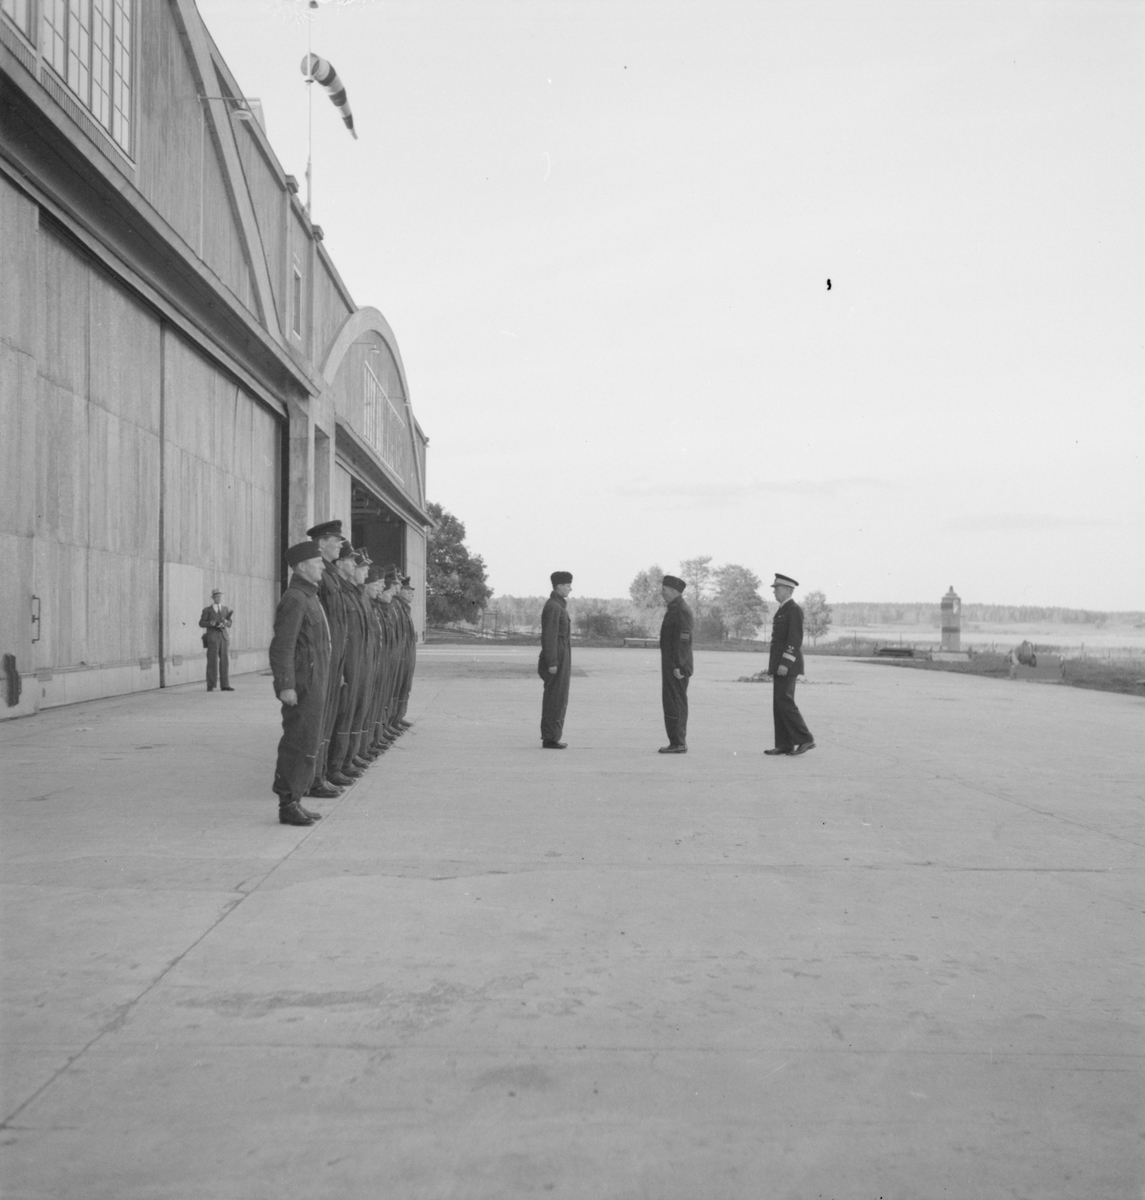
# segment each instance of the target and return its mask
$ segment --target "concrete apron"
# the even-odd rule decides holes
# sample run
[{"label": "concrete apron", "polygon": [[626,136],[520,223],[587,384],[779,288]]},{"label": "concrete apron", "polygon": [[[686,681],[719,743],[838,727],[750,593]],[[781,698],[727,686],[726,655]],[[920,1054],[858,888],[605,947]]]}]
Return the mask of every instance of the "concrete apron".
[{"label": "concrete apron", "polygon": [[758,656],[698,654],[688,756],[664,757],[655,651],[576,651],[565,752],[541,751],[534,652],[426,651],[410,709],[417,726],[310,830],[278,826],[269,785],[278,728],[269,678],[244,675],[230,694],[187,687],[57,710],[0,727],[3,758],[5,1119],[0,1165],[5,1200],[514,1197],[723,1198],[1134,1197],[1141,1197],[1145,986],[1141,952],[1144,742],[1140,699],[813,658],[797,698],[820,747],[801,759],[770,758],[770,687],[731,682],[761,667]]}]

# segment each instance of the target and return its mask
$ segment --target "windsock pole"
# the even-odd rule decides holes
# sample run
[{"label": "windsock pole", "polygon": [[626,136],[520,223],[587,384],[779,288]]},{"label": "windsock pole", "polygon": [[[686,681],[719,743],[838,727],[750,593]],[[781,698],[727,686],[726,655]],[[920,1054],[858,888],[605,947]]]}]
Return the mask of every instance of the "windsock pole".
[{"label": "windsock pole", "polygon": [[[307,194],[306,199],[306,209],[307,219],[311,218],[312,156],[313,74],[311,73],[306,78],[308,101],[308,153],[306,171]],[[308,43],[307,63],[312,62],[312,31],[313,13],[311,8],[307,13]]]}]

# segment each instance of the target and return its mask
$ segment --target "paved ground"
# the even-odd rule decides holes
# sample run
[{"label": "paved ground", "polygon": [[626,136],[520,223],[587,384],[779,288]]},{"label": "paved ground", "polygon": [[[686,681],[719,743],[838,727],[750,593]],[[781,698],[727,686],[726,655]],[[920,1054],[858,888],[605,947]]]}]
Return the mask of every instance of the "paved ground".
[{"label": "paved ground", "polygon": [[4,1072],[0,1167],[4,1200],[376,1200],[543,1197],[672,1200],[1140,1199],[1145,1183],[1145,910],[1145,703],[1136,698],[812,658],[800,701],[821,748],[801,759],[767,759],[770,689],[731,682],[761,665],[757,656],[699,654],[688,757],[662,757],[655,652],[579,651],[564,753],[538,749],[539,686],[530,651],[472,654],[452,647],[423,651],[411,733],[309,831],[278,826],[269,785],[277,713],[266,677],[241,676],[232,695],[189,687],[72,707],[0,726],[4,899]]}]

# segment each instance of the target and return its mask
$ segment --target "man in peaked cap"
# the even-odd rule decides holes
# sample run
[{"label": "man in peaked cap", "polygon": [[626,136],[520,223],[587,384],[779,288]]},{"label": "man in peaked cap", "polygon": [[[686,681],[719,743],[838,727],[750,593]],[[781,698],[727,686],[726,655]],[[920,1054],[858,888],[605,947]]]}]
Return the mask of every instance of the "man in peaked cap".
[{"label": "man in peaked cap", "polygon": [[383,753],[396,741],[397,734],[391,730],[391,721],[395,712],[395,698],[398,679],[399,630],[400,619],[393,601],[401,581],[396,567],[388,566],[378,572],[379,587],[375,588],[376,610],[382,630],[381,660],[378,677],[378,701],[371,747]]},{"label": "man in peaked cap", "polygon": [[405,629],[406,639],[403,648],[403,672],[401,686],[397,700],[397,709],[395,725],[399,730],[403,731],[412,727],[412,722],[406,719],[406,715],[416,664],[417,633],[412,613],[412,603],[416,591],[409,575],[401,576],[399,589],[396,596],[400,606],[398,611]]},{"label": "man in peaked cap", "polygon": [[538,672],[544,684],[541,719],[542,748],[563,750],[568,745],[561,740],[568,699],[571,674],[571,628],[567,608],[567,599],[572,589],[573,575],[565,570],[551,573],[552,592],[543,609],[541,617],[541,649],[538,662]]},{"label": "man in peaked cap", "polygon": [[282,705],[283,736],[279,744],[273,789],[279,798],[279,819],[282,824],[307,826],[320,817],[300,804],[312,785],[322,733],[330,648],[330,632],[324,609],[318,599],[318,585],[324,569],[318,544],[308,541],[290,547],[286,558],[294,573],[276,609],[273,637],[269,653],[275,692]]},{"label": "man in peaked cap", "polygon": [[318,798],[332,798],[341,794],[341,787],[329,782],[327,763],[329,744],[338,710],[339,695],[343,686],[346,625],[345,597],[335,565],[344,540],[341,520],[334,519],[316,525],[306,532],[319,547],[324,565],[324,572],[318,586],[318,596],[327,616],[331,639],[330,667],[328,675],[323,734],[316,762],[315,778],[309,795]]},{"label": "man in peaked cap", "polygon": [[359,564],[350,542],[343,542],[336,565],[344,602],[345,620],[345,652],[343,658],[343,685],[338,696],[338,708],[334,728],[327,749],[327,781],[344,788],[362,776],[369,762],[358,764],[353,761],[361,729],[356,723],[363,718],[365,687],[365,661],[368,618],[365,608],[365,598],[357,582]]},{"label": "man in peaked cap", "polygon": [[773,676],[773,709],[775,740],[774,748],[764,751],[768,755],[801,755],[815,747],[815,742],[794,700],[797,676],[803,673],[804,663],[802,652],[803,632],[803,611],[792,597],[799,582],[788,576],[777,573],[771,587],[778,605],[772,624],[768,671]]},{"label": "man in peaked cap", "polygon": [[682,754],[687,752],[688,682],[693,672],[693,616],[689,607],[682,598],[687,583],[679,577],[664,575],[662,582],[662,594],[667,606],[660,633],[660,644],[662,679],[662,700],[665,725],[669,740],[668,746],[660,748],[659,754]]}]

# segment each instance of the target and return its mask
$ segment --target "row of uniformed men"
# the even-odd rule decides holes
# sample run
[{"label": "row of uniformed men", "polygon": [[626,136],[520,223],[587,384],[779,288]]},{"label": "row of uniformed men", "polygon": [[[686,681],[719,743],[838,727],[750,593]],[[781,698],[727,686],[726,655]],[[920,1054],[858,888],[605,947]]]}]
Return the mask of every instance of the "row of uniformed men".
[{"label": "row of uniformed men", "polygon": [[344,538],[340,521],[332,520],[307,530],[309,540],[290,547],[286,557],[293,573],[277,609],[270,658],[275,691],[282,704],[283,735],[279,745],[273,788],[279,799],[279,820],[286,825],[310,825],[321,816],[303,805],[304,798],[333,798],[359,777],[411,724],[405,717],[416,662],[416,633],[409,607],[414,593],[409,577],[400,576],[397,567],[378,567]]}]

